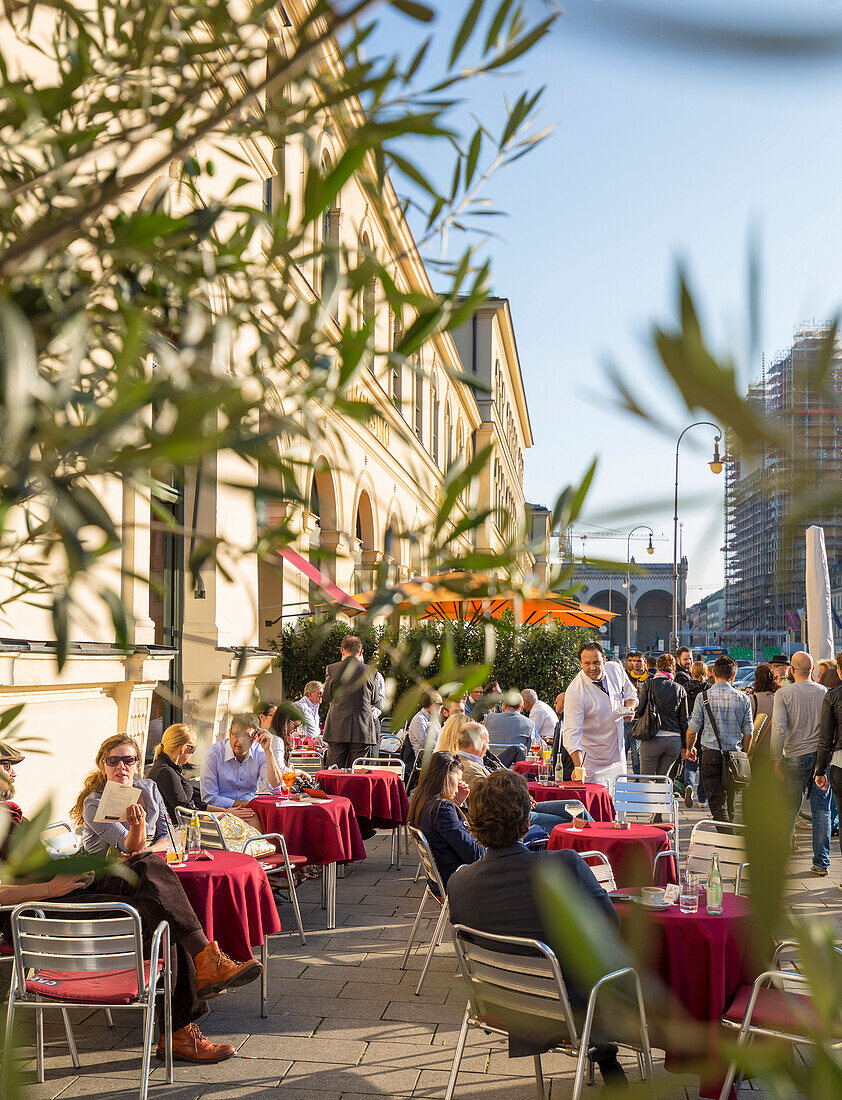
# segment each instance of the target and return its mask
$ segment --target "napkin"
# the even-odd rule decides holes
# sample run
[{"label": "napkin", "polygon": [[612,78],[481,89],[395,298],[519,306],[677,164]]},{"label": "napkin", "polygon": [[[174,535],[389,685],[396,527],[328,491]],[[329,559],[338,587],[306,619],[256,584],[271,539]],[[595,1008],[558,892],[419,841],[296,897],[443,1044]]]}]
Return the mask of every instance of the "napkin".
[{"label": "napkin", "polygon": [[302,793],[308,796],[312,799],[319,800],[330,800],[330,796],[326,793],[318,789],[304,787],[306,788],[302,788]]}]

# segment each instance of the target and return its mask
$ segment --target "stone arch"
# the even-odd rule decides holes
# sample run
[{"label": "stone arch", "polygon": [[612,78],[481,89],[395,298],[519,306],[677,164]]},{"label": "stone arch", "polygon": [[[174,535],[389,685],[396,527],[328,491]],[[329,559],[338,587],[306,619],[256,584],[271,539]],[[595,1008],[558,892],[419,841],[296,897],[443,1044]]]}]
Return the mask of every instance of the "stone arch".
[{"label": "stone arch", "polygon": [[633,605],[637,644],[643,651],[657,648],[666,649],[669,641],[672,606],[671,593],[661,589],[642,592]]},{"label": "stone arch", "polygon": [[624,651],[626,638],[626,595],[622,587],[623,579],[619,573],[615,583],[583,598],[584,602],[596,607],[616,612],[616,617],[607,624],[606,634],[600,634],[600,638],[609,644],[613,650],[619,649]]}]

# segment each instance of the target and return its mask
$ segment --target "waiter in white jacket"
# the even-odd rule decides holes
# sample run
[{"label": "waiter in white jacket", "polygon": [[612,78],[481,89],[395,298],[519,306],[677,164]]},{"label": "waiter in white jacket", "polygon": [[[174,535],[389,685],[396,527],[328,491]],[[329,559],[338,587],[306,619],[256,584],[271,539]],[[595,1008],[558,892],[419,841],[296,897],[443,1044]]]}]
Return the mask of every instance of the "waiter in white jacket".
[{"label": "waiter in white jacket", "polygon": [[590,641],[580,646],[579,655],[581,670],[568,686],[565,696],[563,726],[563,743],[575,763],[574,778],[605,785],[613,792],[613,785],[617,777],[626,772],[623,708],[637,706],[637,691],[622,666],[616,662],[606,662],[604,648],[596,641]]}]

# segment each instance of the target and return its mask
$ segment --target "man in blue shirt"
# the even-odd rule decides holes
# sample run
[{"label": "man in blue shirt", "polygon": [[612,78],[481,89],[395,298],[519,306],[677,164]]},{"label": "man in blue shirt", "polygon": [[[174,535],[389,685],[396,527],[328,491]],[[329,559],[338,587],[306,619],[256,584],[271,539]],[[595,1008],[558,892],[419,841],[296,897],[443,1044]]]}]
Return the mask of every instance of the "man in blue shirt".
[{"label": "man in blue shirt", "polygon": [[[713,665],[714,683],[707,692],[698,694],[688,725],[686,755],[691,761],[696,758],[695,747],[696,737],[701,734],[700,775],[713,819],[721,821],[734,821],[734,808],[735,790],[730,781],[726,760],[723,754],[739,749],[747,751],[752,735],[751,707],[748,696],[732,687],[738,666],[733,659],[724,655],[716,658]],[[715,733],[705,704],[706,700],[713,715],[719,737]]]},{"label": "man in blue shirt", "polygon": [[280,793],[281,779],[271,748],[271,733],[260,728],[259,720],[253,714],[239,714],[232,719],[227,740],[213,743],[206,752],[201,777],[202,796],[209,805],[225,808],[233,807],[248,810],[250,801],[255,797],[261,784],[275,793]]}]

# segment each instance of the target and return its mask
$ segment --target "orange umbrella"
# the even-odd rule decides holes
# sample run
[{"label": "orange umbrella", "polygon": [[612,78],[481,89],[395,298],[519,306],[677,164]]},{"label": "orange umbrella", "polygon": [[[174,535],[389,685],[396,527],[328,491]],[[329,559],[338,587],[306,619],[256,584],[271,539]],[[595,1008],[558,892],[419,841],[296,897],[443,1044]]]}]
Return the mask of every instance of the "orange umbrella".
[{"label": "orange umbrella", "polygon": [[494,580],[480,574],[453,572],[425,577],[415,577],[388,590],[373,590],[354,597],[367,610],[375,603],[383,613],[396,610],[405,614],[414,614],[423,619],[437,619],[441,621],[464,620],[471,622],[502,617],[507,612],[514,614],[515,620],[524,625],[537,625],[552,618],[566,625],[597,628],[616,617],[615,613],[528,586],[521,590],[509,588],[498,590]]}]

